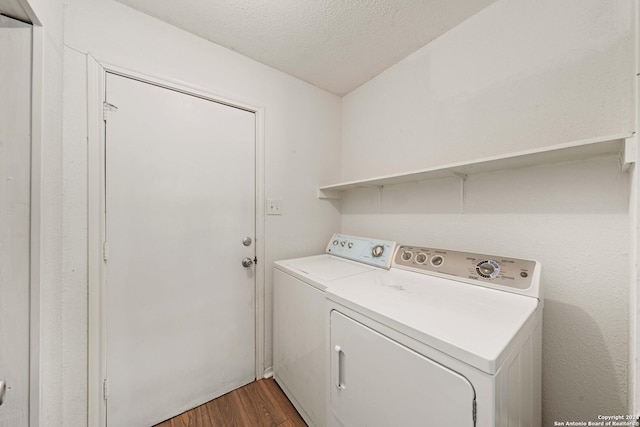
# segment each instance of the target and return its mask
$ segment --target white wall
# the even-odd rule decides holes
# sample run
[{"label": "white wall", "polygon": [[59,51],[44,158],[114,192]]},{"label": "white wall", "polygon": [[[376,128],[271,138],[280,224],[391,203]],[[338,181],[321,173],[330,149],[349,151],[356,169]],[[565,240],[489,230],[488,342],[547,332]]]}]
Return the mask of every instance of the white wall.
[{"label": "white wall", "polygon": [[62,403],[63,418],[65,425],[74,426],[86,425],[87,415],[87,335],[88,331],[87,294],[88,267],[87,262],[87,172],[87,75],[68,71],[86,68],[86,56],[72,49],[64,48],[64,131],[63,208],[62,225],[63,229],[62,276],[63,285],[61,294],[62,308],[62,368],[64,397]]},{"label": "white wall", "polygon": [[88,53],[114,64],[147,74],[167,79],[177,80],[231,100],[265,108],[265,190],[267,198],[283,199],[283,216],[266,216],[266,258],[258,263],[266,268],[266,366],[271,366],[271,264],[273,260],[321,251],[330,235],[340,227],[340,215],[336,207],[315,199],[315,189],[318,184],[339,173],[339,148],[341,115],[340,98],[223,48],[111,1],[97,0],[67,0],[65,5],[64,194],[63,229],[64,233],[63,264],[64,283],[61,301],[63,312],[63,390],[68,391],[64,401],[64,425],[82,425],[86,417],[86,357],[87,263],[86,244],[87,238],[86,57]]},{"label": "white wall", "polygon": [[633,62],[631,52],[632,0],[577,0],[555,1],[502,0],[495,3],[343,98],[343,126],[342,177],[344,181],[471,159],[631,130],[632,102],[631,84]]},{"label": "white wall", "polygon": [[[632,0],[578,0],[556,1],[500,0],[343,98],[342,181],[348,181],[611,134],[633,131]],[[342,231],[424,245],[537,259],[542,262],[545,297],[543,344],[543,425],[553,425],[553,421],[594,420],[602,413],[627,413],[629,249],[629,198],[630,176],[621,172],[617,157],[606,158],[469,177],[464,204],[460,205],[459,182],[454,179],[384,187],[380,200],[376,189],[348,192],[342,203]]]}]

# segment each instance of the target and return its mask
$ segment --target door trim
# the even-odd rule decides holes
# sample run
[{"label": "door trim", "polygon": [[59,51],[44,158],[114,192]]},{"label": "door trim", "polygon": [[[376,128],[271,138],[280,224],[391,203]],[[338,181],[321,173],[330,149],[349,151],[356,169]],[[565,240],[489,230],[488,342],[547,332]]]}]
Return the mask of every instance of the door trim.
[{"label": "door trim", "polygon": [[104,153],[105,145],[105,128],[103,118],[103,103],[105,95],[105,82],[107,72],[118,75],[248,111],[255,114],[255,238],[257,263],[255,273],[255,374],[257,379],[265,376],[264,358],[265,348],[264,322],[265,306],[265,258],[264,155],[264,108],[240,103],[211,93],[207,90],[164,77],[151,75],[113,64],[87,54],[88,103],[88,290],[88,427],[106,427],[106,408],[103,396],[103,380],[106,376],[106,268],[102,253],[105,236],[105,217],[104,213],[105,187]]},{"label": "door trim", "polygon": [[44,74],[44,27],[38,24],[30,7],[29,12],[32,17],[32,80],[31,117],[32,123],[31,132],[31,166],[30,249],[30,344],[29,355],[30,359],[29,400],[29,426],[40,426],[41,399],[40,394],[41,371],[40,366],[40,349],[41,331],[40,324],[41,318],[40,314],[41,270],[42,258],[41,254],[42,200],[42,161],[44,98],[43,78]]},{"label": "door trim", "polygon": [[42,186],[41,182],[42,170],[42,159],[44,100],[43,89],[44,63],[44,45],[45,41],[43,24],[39,20],[27,0],[18,0],[18,4],[22,7],[23,16],[2,15],[7,17],[30,25],[31,29],[30,84],[30,93],[29,97],[30,107],[30,146],[29,206],[28,291],[28,337],[27,420],[27,426],[39,426],[41,405],[40,388],[41,375],[40,356],[41,341],[40,314],[41,266],[42,262],[41,251],[41,236]]}]

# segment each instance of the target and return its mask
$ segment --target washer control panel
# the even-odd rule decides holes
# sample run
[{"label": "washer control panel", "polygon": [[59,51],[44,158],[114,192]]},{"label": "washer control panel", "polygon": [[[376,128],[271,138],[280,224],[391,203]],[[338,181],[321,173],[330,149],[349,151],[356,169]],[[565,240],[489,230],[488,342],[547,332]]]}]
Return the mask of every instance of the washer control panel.
[{"label": "washer control panel", "polygon": [[326,253],[336,256],[371,265],[384,268],[389,269],[391,264],[396,245],[396,242],[339,234],[334,234],[327,246]]},{"label": "washer control panel", "polygon": [[414,271],[441,276],[454,276],[467,282],[474,281],[493,284],[516,289],[530,289],[534,279],[534,270],[537,264],[535,261],[446,250],[414,246],[400,245],[398,249],[393,263],[394,267],[403,268]]}]

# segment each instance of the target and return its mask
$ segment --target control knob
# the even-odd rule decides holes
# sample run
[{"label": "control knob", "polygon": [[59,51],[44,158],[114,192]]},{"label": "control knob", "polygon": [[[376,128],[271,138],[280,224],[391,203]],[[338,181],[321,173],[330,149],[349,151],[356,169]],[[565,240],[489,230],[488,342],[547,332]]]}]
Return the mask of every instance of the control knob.
[{"label": "control knob", "polygon": [[431,259],[431,263],[434,267],[438,267],[442,265],[444,261],[444,258],[438,254]]},{"label": "control knob", "polygon": [[425,263],[427,259],[427,255],[423,253],[419,253],[416,257],[416,262],[419,264],[423,264]]},{"label": "control knob", "polygon": [[380,257],[384,252],[384,247],[381,245],[376,245],[372,250],[372,255],[377,258],[378,257]]},{"label": "control knob", "polygon": [[481,277],[485,278],[492,279],[498,276],[500,269],[500,265],[496,261],[492,260],[484,260],[476,263],[476,271]]}]

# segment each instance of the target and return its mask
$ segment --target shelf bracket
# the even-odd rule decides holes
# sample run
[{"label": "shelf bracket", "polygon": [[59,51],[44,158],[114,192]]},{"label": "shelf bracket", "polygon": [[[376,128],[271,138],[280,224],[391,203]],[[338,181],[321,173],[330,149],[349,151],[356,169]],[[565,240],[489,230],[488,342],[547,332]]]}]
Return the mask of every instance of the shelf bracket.
[{"label": "shelf bracket", "polygon": [[461,173],[452,171],[448,171],[451,175],[457,178],[462,182],[466,181],[469,175]]},{"label": "shelf bracket", "polygon": [[320,199],[331,200],[337,200],[342,199],[342,195],[343,191],[339,190],[328,190],[318,189],[317,193],[317,197]]},{"label": "shelf bracket", "polygon": [[460,184],[460,214],[464,214],[464,204],[466,193],[466,186],[465,184],[469,175],[453,171],[448,171],[448,173],[455,177],[459,180]]},{"label": "shelf bracket", "polygon": [[637,145],[638,135],[635,131],[632,136],[628,138],[624,139],[624,143],[623,150],[620,157],[621,167],[622,171],[626,173],[632,170],[637,160]]}]

